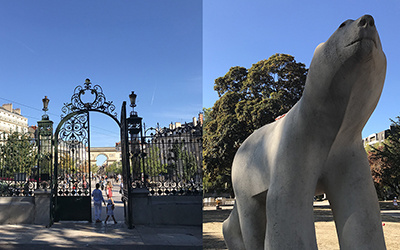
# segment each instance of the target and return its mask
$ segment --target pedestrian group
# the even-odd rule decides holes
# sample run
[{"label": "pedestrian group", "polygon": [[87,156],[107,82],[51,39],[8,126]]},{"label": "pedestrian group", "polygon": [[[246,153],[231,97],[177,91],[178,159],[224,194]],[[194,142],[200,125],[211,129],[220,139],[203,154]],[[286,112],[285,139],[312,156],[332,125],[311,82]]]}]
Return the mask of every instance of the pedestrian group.
[{"label": "pedestrian group", "polygon": [[[117,224],[117,222],[114,216],[114,211],[115,205],[113,200],[112,197],[113,196],[112,191],[113,186],[111,182],[112,181],[107,181],[107,176],[100,178],[98,183],[96,183],[96,187],[94,191],[93,189],[92,195],[94,204],[94,210],[95,222],[97,223],[101,223],[101,217],[102,203],[106,206],[106,210],[107,216],[104,223],[106,224],[110,216],[113,219],[115,224]],[[106,194],[107,198],[107,204],[104,199],[102,190],[104,190]],[[117,182],[121,179],[119,177],[115,178]],[[101,191],[100,189],[101,186]]]}]

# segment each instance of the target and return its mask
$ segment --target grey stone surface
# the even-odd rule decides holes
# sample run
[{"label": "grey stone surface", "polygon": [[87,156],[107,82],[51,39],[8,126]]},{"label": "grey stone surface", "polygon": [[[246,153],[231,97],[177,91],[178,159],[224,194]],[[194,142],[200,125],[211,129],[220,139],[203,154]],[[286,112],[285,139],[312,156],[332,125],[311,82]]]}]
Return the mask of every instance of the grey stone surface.
[{"label": "grey stone surface", "polygon": [[50,191],[39,190],[35,190],[35,196],[21,197],[0,197],[0,224],[30,224],[49,225],[50,219]]},{"label": "grey stone surface", "polygon": [[35,214],[34,197],[0,197],[0,224],[32,224],[35,218]]},{"label": "grey stone surface", "polygon": [[50,223],[50,204],[51,194],[50,190],[35,190],[35,211],[34,224],[45,225],[49,225]]},{"label": "grey stone surface", "polygon": [[316,49],[310,66],[303,97],[282,119],[267,125],[254,132],[240,147],[235,157],[232,169],[232,178],[236,199],[236,204],[230,216],[223,224],[224,237],[229,249],[317,249],[313,216],[313,198],[315,194],[326,193],[333,211],[341,249],[385,249],[385,245],[378,202],[361,136],[362,129],[377,105],[383,87],[386,71],[386,60],[373,18],[368,14],[356,20],[349,20],[343,23],[326,42],[319,45]]},{"label": "grey stone surface", "polygon": [[126,225],[120,220],[117,224],[92,223],[84,222],[69,222],[55,223],[52,227],[48,228],[38,225],[0,225],[0,249],[202,249],[202,242],[201,227],[189,227],[167,226],[160,227],[140,226],[136,226],[132,229],[128,229]]},{"label": "grey stone surface", "polygon": [[169,225],[192,226],[201,226],[202,222],[202,196],[148,196],[148,191],[144,196],[142,192],[134,192],[131,197],[133,208],[134,225]]}]

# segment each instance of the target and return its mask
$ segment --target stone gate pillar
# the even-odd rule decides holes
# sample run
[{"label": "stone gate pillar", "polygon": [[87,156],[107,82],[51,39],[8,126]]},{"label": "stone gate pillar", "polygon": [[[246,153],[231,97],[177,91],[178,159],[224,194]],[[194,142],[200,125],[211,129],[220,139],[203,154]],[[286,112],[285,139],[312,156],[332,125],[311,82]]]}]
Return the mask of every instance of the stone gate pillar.
[{"label": "stone gate pillar", "polygon": [[50,213],[50,209],[51,191],[49,190],[35,190],[34,196],[35,198],[35,207],[34,220],[34,224],[45,225],[50,225],[51,219]]}]

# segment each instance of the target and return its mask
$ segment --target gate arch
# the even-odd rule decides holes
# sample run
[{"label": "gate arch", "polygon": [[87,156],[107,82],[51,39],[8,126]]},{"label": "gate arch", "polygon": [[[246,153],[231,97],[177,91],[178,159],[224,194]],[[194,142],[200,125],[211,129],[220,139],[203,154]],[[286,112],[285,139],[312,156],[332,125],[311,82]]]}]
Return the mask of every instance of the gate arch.
[{"label": "gate arch", "polygon": [[[91,85],[90,79],[86,79],[83,86],[77,86],[74,90],[70,103],[66,103],[62,109],[61,120],[56,129],[54,135],[54,171],[52,193],[52,221],[68,220],[71,221],[91,221],[91,192],[90,137],[90,112],[98,112],[106,115],[113,119],[121,130],[121,123],[117,118],[114,105],[111,101],[107,101],[102,89],[99,85]],[[86,102],[82,101],[82,96],[89,93],[94,97],[92,102]]]}]

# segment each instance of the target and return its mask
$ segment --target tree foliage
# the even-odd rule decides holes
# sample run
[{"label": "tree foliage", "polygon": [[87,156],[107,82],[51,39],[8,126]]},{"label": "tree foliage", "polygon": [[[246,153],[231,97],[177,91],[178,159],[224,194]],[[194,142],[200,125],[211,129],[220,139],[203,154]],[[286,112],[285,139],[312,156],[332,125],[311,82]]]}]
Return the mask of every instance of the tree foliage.
[{"label": "tree foliage", "polygon": [[190,152],[186,149],[185,144],[181,142],[182,143],[175,143],[170,151],[171,151],[170,159],[171,164],[168,165],[168,172],[172,171],[175,172],[179,179],[180,180],[188,181],[193,180],[198,172],[197,164],[195,155]]},{"label": "tree foliage", "polygon": [[7,134],[6,139],[0,147],[1,167],[3,171],[2,175],[5,177],[13,177],[17,173],[26,173],[28,176],[32,174],[32,168],[36,165],[37,155],[34,143],[29,137],[29,135],[16,132],[12,132],[14,133]]},{"label": "tree foliage", "polygon": [[[389,195],[389,190],[388,186],[384,184],[382,177],[383,169],[387,169],[387,165],[378,155],[378,151],[374,150],[370,150],[368,151],[367,152],[368,159],[370,166],[371,172],[378,197],[381,199],[386,199]],[[383,148],[378,148],[381,149]]]},{"label": "tree foliage", "polygon": [[[160,158],[161,152],[160,148],[158,147],[154,144],[152,144],[149,148],[149,152],[146,157],[145,160],[146,169],[146,173],[151,176],[156,176],[163,175],[167,174],[167,164],[163,164]],[[146,144],[149,145],[151,144]]]},{"label": "tree foliage", "polygon": [[377,188],[378,194],[381,198],[393,198],[389,196],[400,196],[400,117],[397,117],[397,121],[392,120],[391,131],[390,135],[381,147],[377,147],[373,148],[373,151],[369,153],[369,160],[374,181]]},{"label": "tree foliage", "polygon": [[248,69],[238,66],[232,67],[226,75],[215,80],[214,90],[218,92],[219,98],[207,115],[208,119],[204,125],[203,158],[204,156],[204,185],[205,191],[230,192],[231,188],[230,172],[234,156],[241,143],[255,130],[273,121],[279,116],[286,113],[301,97],[304,88],[307,72],[304,64],[296,62],[293,56],[285,54],[275,54],[267,60],[261,60]]},{"label": "tree foliage", "polygon": [[122,174],[122,163],[121,161],[118,161],[114,162],[108,166],[107,165],[106,170],[108,173],[121,174]]},{"label": "tree foliage", "polygon": [[60,166],[62,170],[68,173],[76,171],[75,167],[75,161],[71,155],[70,153],[66,152],[60,156]]}]

